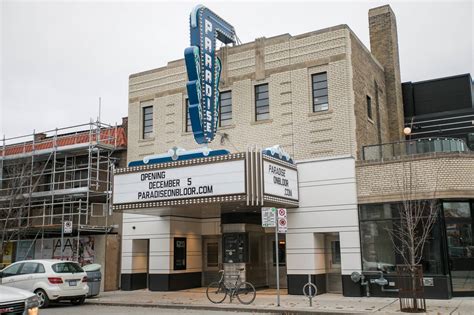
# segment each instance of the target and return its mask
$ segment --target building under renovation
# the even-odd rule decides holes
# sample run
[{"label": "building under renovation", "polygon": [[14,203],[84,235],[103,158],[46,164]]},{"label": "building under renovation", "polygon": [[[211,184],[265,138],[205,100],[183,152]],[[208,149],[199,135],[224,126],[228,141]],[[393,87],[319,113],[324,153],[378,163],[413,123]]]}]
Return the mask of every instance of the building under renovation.
[{"label": "building under renovation", "polygon": [[5,265],[15,261],[26,259],[63,259],[79,261],[83,265],[91,263],[98,263],[102,265],[105,289],[116,289],[118,285],[120,230],[121,215],[111,212],[111,181],[113,169],[120,166],[125,156],[127,142],[126,137],[126,118],[121,126],[111,126],[98,121],[12,138],[4,138],[0,153],[0,224],[2,251],[1,262]]}]

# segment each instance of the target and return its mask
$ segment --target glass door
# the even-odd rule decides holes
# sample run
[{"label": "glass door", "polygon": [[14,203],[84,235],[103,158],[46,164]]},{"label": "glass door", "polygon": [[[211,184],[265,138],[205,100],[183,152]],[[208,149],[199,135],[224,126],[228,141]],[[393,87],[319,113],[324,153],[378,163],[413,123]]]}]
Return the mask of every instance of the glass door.
[{"label": "glass door", "polygon": [[445,217],[449,265],[453,291],[453,296],[474,295],[474,256],[473,221],[472,208],[470,202],[445,202],[443,205]]},{"label": "glass door", "polygon": [[207,286],[211,282],[219,280],[219,270],[221,266],[221,243],[220,236],[211,236],[209,237],[203,237],[203,256],[202,254],[203,262],[203,277],[202,282],[203,286]]},{"label": "glass door", "polygon": [[338,234],[327,234],[325,238],[325,246],[326,274],[326,289],[328,293],[342,293],[342,286],[341,265],[340,242]]}]

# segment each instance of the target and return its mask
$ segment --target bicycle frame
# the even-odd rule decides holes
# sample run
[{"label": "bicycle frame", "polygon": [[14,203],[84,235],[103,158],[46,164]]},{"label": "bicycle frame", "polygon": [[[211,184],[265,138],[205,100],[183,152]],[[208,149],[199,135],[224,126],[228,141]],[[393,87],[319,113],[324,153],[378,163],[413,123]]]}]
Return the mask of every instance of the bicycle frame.
[{"label": "bicycle frame", "polygon": [[219,284],[222,284],[226,290],[229,295],[230,300],[231,304],[234,297],[236,294],[238,286],[241,284],[240,277],[240,272],[237,276],[235,283],[232,283],[234,284],[225,281],[225,274],[224,270],[221,270],[218,272],[222,274],[220,280],[219,279]]}]

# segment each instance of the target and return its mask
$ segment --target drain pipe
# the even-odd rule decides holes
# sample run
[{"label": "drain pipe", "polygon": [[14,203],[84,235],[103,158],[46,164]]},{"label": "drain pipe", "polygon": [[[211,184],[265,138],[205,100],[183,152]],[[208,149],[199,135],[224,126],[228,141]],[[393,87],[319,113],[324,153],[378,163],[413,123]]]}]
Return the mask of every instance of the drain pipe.
[{"label": "drain pipe", "polygon": [[382,292],[386,292],[395,293],[399,292],[399,289],[394,289],[386,288],[385,286],[389,284],[388,280],[384,278],[383,273],[382,271],[374,271],[374,273],[378,274],[381,276],[377,279],[370,279],[370,283],[374,283],[380,286]]},{"label": "drain pipe", "polygon": [[361,286],[365,286],[366,288],[366,297],[370,297],[370,288],[369,281],[365,280],[365,276],[363,275],[362,274],[361,281]]}]

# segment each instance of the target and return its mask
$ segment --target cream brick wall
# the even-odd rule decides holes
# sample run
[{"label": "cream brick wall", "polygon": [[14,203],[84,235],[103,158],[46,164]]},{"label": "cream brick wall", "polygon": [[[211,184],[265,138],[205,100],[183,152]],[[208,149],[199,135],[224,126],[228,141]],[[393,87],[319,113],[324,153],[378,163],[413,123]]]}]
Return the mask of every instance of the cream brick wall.
[{"label": "cream brick wall", "polygon": [[[356,122],[354,104],[351,49],[352,33],[346,25],[339,26],[296,36],[283,35],[229,48],[225,52],[225,82],[221,82],[221,91],[232,91],[232,125],[219,128],[215,141],[209,146],[214,149],[226,148],[232,152],[245,150],[247,146],[255,144],[264,147],[280,144],[297,160],[319,157],[343,155],[356,156]],[[165,67],[131,75],[129,82],[129,132],[128,161],[141,159],[145,155],[162,153],[175,145],[189,149],[198,147],[190,132],[185,132],[186,71],[183,60],[171,62]],[[328,72],[329,110],[324,112],[312,113],[312,100],[311,75],[323,71]],[[269,83],[270,105],[270,120],[255,122],[254,85]],[[146,140],[141,139],[141,108],[151,102],[154,106],[154,137]],[[223,133],[228,134],[228,139],[221,146],[220,141]],[[369,53],[360,58],[374,58]],[[261,56],[256,58],[257,50]]]},{"label": "cream brick wall", "polygon": [[440,154],[403,160],[376,162],[367,162],[359,161],[356,166],[357,190],[359,203],[387,202],[404,200],[408,198],[413,199],[438,198],[471,198],[474,194],[474,154]]}]

